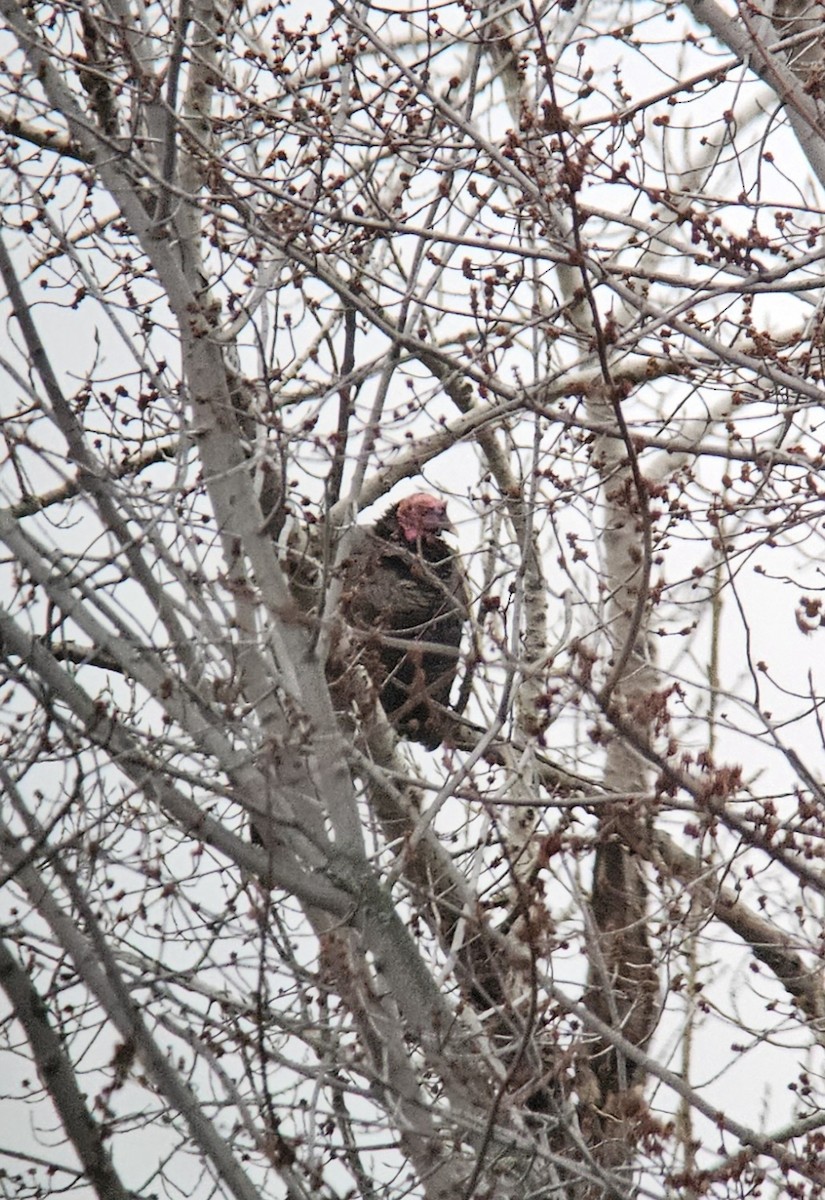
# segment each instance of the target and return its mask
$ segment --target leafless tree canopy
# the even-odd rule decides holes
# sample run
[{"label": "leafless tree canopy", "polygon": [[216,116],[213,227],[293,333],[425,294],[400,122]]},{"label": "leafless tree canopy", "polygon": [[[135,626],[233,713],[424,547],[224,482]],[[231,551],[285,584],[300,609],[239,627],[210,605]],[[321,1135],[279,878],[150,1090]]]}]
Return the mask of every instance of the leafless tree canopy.
[{"label": "leafless tree canopy", "polygon": [[[268,1200],[528,1200],[813,1198],[825,1192],[823,694],[825,14],[821,0],[389,4],[236,0],[0,0],[0,273],[2,280],[0,503],[0,1196]],[[415,492],[447,502],[462,646],[447,655],[435,704],[439,733],[425,738],[381,708],[375,663],[409,651],[403,630],[358,618],[362,528]],[[416,626],[418,663],[443,637]],[[411,540],[412,579],[433,573]]]}]

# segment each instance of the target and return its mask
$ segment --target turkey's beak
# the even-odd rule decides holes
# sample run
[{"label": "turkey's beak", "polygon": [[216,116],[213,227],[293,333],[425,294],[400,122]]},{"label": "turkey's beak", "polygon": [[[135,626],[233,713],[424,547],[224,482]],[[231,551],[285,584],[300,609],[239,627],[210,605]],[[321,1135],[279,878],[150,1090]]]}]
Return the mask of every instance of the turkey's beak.
[{"label": "turkey's beak", "polygon": [[422,517],[421,525],[426,532],[437,533],[445,532],[455,534],[455,529],[449,518],[447,517],[446,505],[439,509],[433,508],[425,511]]}]

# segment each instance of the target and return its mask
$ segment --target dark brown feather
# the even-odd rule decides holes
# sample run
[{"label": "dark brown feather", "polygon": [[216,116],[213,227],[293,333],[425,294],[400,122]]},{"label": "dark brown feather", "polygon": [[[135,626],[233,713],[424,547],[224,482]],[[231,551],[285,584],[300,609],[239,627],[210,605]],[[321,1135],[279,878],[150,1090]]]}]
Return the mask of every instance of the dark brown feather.
[{"label": "dark brown feather", "polygon": [[[467,613],[465,588],[456,553],[430,528],[413,539],[399,522],[397,504],[375,526],[356,528],[343,569],[342,612],[361,640],[362,657],[388,717],[400,735],[434,749],[443,741],[446,719],[441,709],[447,707],[458,664],[458,650]],[[418,647],[416,642],[444,646],[446,654]],[[401,639],[409,645],[392,644]]]},{"label": "dark brown feather", "polygon": [[[659,1014],[658,977],[648,936],[647,891],[640,862],[617,840],[603,842],[597,849],[594,865],[591,908],[598,942],[592,953],[584,1004],[605,1024],[617,1027],[618,1032],[635,1047],[645,1050],[656,1027]],[[610,1094],[625,1090],[644,1079],[644,1071],[634,1063],[625,1061],[608,1039],[597,1038],[591,1044],[591,1064],[600,1087],[603,1103]]]}]

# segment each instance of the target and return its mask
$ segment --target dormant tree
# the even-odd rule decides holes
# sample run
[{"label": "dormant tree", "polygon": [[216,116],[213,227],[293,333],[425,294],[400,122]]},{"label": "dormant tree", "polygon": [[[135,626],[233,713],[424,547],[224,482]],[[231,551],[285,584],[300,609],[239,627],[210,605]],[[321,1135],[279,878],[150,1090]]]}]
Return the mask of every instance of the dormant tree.
[{"label": "dormant tree", "polygon": [[[822,312],[825,115],[821,4],[623,4],[259,5],[251,3],[0,0],[2,35],[2,597],[2,1157],[4,1194],[423,1200],[821,1194],[823,1185],[822,786]],[[461,660],[440,747],[422,747],[381,709],[371,657],[381,636],[352,622],[355,532],[404,496],[425,491],[447,503],[469,604]]]}]

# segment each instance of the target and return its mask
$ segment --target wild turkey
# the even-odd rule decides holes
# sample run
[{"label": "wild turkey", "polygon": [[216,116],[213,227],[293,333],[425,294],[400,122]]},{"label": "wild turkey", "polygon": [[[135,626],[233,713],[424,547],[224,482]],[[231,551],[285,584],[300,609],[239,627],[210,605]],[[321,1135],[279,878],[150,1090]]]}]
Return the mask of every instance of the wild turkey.
[{"label": "wild turkey", "polygon": [[[342,612],[362,646],[361,659],[377,689],[383,707],[399,735],[434,750],[443,740],[450,720],[444,713],[458,666],[458,651],[467,614],[466,590],[457,555],[439,535],[452,532],[444,501],[425,492],[402,499],[372,526],[355,528],[343,567]],[[444,646],[444,654],[425,646]]]},{"label": "wild turkey", "polygon": [[[619,841],[611,838],[598,846],[595,858],[591,902],[595,939],[591,947],[587,989],[584,996],[584,1005],[607,1025],[615,1027],[622,1037],[641,1050],[645,1050],[659,1021],[659,983],[649,936],[647,909],[647,891],[641,864]],[[590,1042],[590,1064],[600,1089],[600,1102],[603,1107],[614,1096],[644,1081],[644,1070],[621,1055],[607,1039],[595,1038]]]}]

